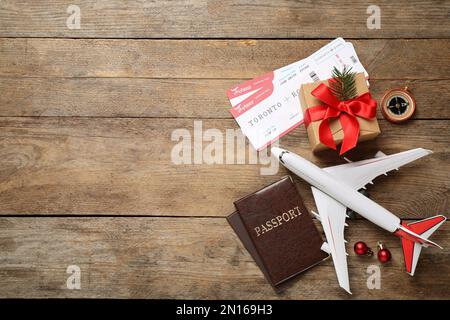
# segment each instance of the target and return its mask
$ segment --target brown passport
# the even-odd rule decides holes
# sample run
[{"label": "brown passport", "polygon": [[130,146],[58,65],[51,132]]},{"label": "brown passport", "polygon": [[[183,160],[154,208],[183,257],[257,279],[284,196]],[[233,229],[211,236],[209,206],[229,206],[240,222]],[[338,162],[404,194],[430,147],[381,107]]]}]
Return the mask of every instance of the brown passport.
[{"label": "brown passport", "polygon": [[275,286],[315,265],[329,256],[321,250],[323,241],[315,226],[311,217],[307,211],[299,194],[290,176],[286,176],[280,180],[258,191],[235,202],[235,206],[238,210],[227,217],[228,221],[265,276],[271,284]]}]

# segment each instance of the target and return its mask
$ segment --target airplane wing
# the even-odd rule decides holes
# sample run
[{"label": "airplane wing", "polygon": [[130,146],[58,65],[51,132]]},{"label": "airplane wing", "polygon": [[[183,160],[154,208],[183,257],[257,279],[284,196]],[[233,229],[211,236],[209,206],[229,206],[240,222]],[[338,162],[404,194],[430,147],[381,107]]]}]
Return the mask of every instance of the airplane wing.
[{"label": "airplane wing", "polygon": [[331,167],[324,168],[324,170],[332,175],[344,183],[345,183],[357,190],[363,188],[375,178],[392,170],[396,170],[400,167],[411,162],[429,154],[433,152],[422,148],[418,148],[391,155],[386,155],[380,152],[375,157],[371,159],[348,163]]},{"label": "airplane wing", "polygon": [[319,218],[322,224],[327,240],[329,250],[332,257],[339,284],[344,289],[351,294],[349,284],[349,280],[347,262],[347,254],[345,248],[344,231],[346,215],[346,207],[321,191],[313,187],[311,187],[318,211],[319,211]]}]

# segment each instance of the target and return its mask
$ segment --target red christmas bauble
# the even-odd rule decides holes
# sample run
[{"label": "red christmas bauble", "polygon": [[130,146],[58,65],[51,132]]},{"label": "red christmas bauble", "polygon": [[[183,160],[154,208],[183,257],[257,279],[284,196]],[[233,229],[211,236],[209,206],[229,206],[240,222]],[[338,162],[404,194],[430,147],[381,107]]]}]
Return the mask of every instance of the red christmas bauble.
[{"label": "red christmas bauble", "polygon": [[357,241],[354,246],[354,250],[357,255],[364,255],[368,254],[369,250],[370,250],[368,246],[362,241]]},{"label": "red christmas bauble", "polygon": [[379,250],[377,255],[380,262],[384,263],[388,262],[391,258],[391,254],[389,250],[385,248]]}]

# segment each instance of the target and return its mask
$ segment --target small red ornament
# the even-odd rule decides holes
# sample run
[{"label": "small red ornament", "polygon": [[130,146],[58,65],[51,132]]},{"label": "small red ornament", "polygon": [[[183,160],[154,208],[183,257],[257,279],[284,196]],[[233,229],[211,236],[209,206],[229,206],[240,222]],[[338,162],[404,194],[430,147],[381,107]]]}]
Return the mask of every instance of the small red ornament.
[{"label": "small red ornament", "polygon": [[378,246],[379,250],[377,255],[378,259],[381,263],[385,263],[389,261],[391,258],[391,252],[386,248],[384,246],[381,242],[378,242]]},{"label": "small red ornament", "polygon": [[373,253],[371,249],[362,241],[357,241],[354,246],[354,250],[357,255],[366,255],[370,256],[374,254]]}]

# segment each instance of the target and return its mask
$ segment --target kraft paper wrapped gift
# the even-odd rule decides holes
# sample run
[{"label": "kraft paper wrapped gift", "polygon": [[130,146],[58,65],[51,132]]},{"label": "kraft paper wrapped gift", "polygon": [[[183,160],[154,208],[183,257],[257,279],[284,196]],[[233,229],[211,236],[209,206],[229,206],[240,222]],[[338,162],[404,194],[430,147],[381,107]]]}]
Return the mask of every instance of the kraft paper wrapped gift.
[{"label": "kraft paper wrapped gift", "polygon": [[[306,109],[325,104],[310,93],[322,83],[329,87],[328,79],[324,81],[318,81],[313,83],[303,84],[300,89],[300,101],[303,113],[305,113]],[[359,133],[358,142],[369,140],[373,139],[380,134],[380,129],[375,115],[372,119],[366,119],[362,117],[356,116],[356,118],[359,124]],[[319,128],[321,120],[318,121],[311,121],[307,126],[307,133],[312,148],[314,152],[329,148],[319,140]],[[344,132],[339,117],[329,119],[329,126],[336,146],[342,142],[344,138]],[[355,81],[357,92],[357,96],[363,95],[369,91],[366,80],[363,73],[357,73],[355,76]]]}]

